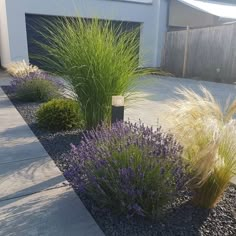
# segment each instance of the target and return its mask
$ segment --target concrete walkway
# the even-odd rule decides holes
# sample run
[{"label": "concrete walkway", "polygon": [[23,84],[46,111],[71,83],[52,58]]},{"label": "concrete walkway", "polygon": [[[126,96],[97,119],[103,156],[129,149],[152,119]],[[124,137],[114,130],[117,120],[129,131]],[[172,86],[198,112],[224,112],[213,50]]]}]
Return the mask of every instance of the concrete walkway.
[{"label": "concrete walkway", "polygon": [[10,84],[11,78],[8,73],[0,69],[0,86],[5,86]]},{"label": "concrete walkway", "polygon": [[[104,235],[94,220],[54,163],[28,126],[4,93],[0,87],[0,236],[39,236],[68,236],[100,236]],[[9,80],[6,76],[4,84],[0,77],[1,86],[9,82]]]}]

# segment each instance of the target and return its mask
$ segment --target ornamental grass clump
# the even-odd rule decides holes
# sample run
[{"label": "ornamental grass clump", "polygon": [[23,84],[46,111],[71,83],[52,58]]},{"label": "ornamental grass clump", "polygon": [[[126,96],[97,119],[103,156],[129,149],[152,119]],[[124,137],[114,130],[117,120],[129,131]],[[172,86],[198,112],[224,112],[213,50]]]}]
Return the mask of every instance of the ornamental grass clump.
[{"label": "ornamental grass clump", "polygon": [[34,65],[29,64],[27,63],[23,60],[24,61],[13,62],[7,65],[7,69],[6,67],[8,73],[15,78],[22,79],[20,78],[25,78],[27,76],[31,73],[39,73],[40,71],[38,67]]},{"label": "ornamental grass clump", "polygon": [[177,196],[177,192],[182,188],[184,181],[183,167],[180,156],[183,148],[176,142],[171,134],[164,134],[160,128],[154,130],[143,125],[139,125],[130,123],[124,123],[118,122],[110,128],[104,125],[100,126],[95,130],[89,131],[85,134],[79,146],[72,146],[70,157],[66,157],[70,163],[68,171],[65,174],[71,181],[74,186],[89,195],[97,204],[101,208],[105,207],[110,209],[117,213],[122,213],[130,216],[139,215],[154,218],[159,216],[171,200]]},{"label": "ornamental grass clump", "polygon": [[55,98],[57,98],[61,96],[60,90],[62,89],[62,83],[58,82],[57,82],[50,77],[47,73],[39,72],[35,72],[37,73],[31,73],[26,76],[19,79],[20,78],[14,78],[11,82],[11,92],[15,94],[15,97],[19,100],[27,102],[45,102]]},{"label": "ornamental grass clump", "polygon": [[125,96],[130,95],[135,83],[136,79],[144,75],[149,74],[150,69],[142,69],[139,65],[142,58],[139,58],[139,33],[140,29],[135,29],[131,31],[122,31],[122,24],[115,26],[111,21],[94,19],[83,19],[79,18],[58,18],[58,20],[52,22],[46,21],[44,31],[40,33],[46,43],[35,42],[43,53],[43,55],[35,56],[40,62],[46,70],[51,71],[69,81],[73,87],[84,115],[87,128],[95,127],[102,122],[110,123],[111,117],[111,106],[112,96],[119,95]]},{"label": "ornamental grass clump", "polygon": [[220,106],[209,91],[205,88],[201,87],[202,96],[189,89],[183,88],[176,91],[182,97],[169,102],[169,119],[171,126],[171,130],[184,148],[183,155],[184,161],[188,164],[189,168],[188,169],[192,177],[191,181],[189,183],[195,194],[193,201],[198,206],[206,208],[213,208],[220,200],[224,192],[230,183],[231,179],[236,175],[236,125],[235,120],[231,118],[236,112],[236,100],[226,107],[225,111],[222,111]]}]

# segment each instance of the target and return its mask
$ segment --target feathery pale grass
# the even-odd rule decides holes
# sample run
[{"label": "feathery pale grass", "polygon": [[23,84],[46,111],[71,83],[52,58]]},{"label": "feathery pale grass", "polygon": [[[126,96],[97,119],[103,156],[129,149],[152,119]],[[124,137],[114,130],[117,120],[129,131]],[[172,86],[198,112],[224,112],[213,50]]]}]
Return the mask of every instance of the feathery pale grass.
[{"label": "feathery pale grass", "polygon": [[205,87],[200,87],[202,95],[200,95],[189,89],[183,88],[176,90],[177,94],[181,97],[168,102],[169,113],[168,116],[168,120],[170,124],[170,128],[184,148],[183,158],[187,162],[192,179],[189,183],[192,189],[195,191],[194,202],[201,207],[210,208],[214,207],[220,199],[225,189],[226,189],[234,175],[236,175],[236,123],[232,117],[236,112],[236,100],[234,101],[226,107],[225,111],[223,111],[218,103],[209,91]]},{"label": "feathery pale grass", "polygon": [[15,78],[24,78],[30,74],[31,73],[39,72],[39,68],[38,67],[34,65],[28,64],[23,60],[24,61],[13,62],[7,65],[6,69],[9,74]]}]

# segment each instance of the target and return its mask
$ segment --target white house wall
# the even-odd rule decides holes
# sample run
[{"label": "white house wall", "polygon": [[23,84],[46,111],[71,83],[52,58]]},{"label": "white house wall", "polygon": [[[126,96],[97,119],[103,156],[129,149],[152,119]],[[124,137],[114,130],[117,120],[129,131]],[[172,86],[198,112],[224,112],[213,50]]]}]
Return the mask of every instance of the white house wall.
[{"label": "white house wall", "polygon": [[202,11],[194,8],[190,6],[184,4],[176,0],[171,0],[170,4],[169,19],[169,26],[176,27],[184,27],[188,26],[193,27],[201,27],[212,26],[216,23],[217,17],[208,13]]},{"label": "white house wall", "polygon": [[[125,0],[121,1],[111,0],[0,0],[1,5],[6,4],[5,8],[6,12],[0,15],[1,57],[1,62],[3,67],[12,61],[24,60],[28,61],[29,57],[28,54],[25,13],[34,14],[64,16],[75,16],[79,15],[86,18],[97,17],[103,19],[137,22],[144,23],[141,30],[140,47],[140,54],[145,56],[143,66],[150,66],[154,67],[160,65],[161,57],[161,52],[164,34],[166,30],[167,0],[135,0],[129,1]],[[8,28],[4,27],[7,23]]]},{"label": "white house wall", "polygon": [[5,0],[0,0],[0,56],[1,61],[2,59],[6,61],[10,61],[11,60],[10,55],[9,36],[8,38],[8,26],[6,18],[7,18],[6,13],[6,7]]}]

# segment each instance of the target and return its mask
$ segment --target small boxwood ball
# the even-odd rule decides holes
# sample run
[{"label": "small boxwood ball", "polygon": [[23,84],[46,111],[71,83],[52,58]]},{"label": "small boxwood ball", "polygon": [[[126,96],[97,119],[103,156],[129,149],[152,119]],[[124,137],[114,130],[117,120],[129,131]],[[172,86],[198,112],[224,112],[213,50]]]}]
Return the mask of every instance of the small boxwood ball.
[{"label": "small boxwood ball", "polygon": [[84,124],[83,118],[80,107],[79,103],[73,100],[67,99],[54,99],[42,105],[36,113],[37,121],[40,127],[47,130],[56,132],[57,131],[62,131],[71,130],[77,128],[83,128]]}]

